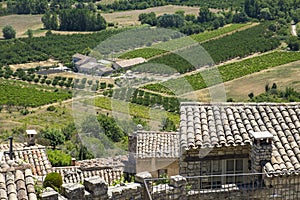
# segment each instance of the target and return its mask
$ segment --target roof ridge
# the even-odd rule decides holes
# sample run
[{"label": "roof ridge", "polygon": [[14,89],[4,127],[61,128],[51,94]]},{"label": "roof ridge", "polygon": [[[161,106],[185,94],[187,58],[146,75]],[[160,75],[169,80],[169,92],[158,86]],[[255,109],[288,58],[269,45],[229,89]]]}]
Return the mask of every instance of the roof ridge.
[{"label": "roof ridge", "polygon": [[180,105],[180,107],[185,106],[209,106],[213,105],[230,106],[300,106],[300,102],[283,102],[279,103],[273,102],[181,102]]}]

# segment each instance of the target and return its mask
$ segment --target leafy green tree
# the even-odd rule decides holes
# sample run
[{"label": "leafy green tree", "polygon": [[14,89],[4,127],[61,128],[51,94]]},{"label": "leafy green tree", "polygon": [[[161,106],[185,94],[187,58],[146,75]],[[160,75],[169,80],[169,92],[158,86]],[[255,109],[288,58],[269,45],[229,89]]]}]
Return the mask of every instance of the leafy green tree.
[{"label": "leafy green tree", "polygon": [[61,131],[56,129],[47,129],[42,131],[42,137],[49,141],[49,142],[53,149],[57,148],[55,147],[57,146],[64,143],[65,139],[65,137]]},{"label": "leafy green tree", "polygon": [[209,22],[215,19],[215,15],[211,12],[207,6],[202,6],[204,7],[201,7],[199,12],[198,21],[201,23]]},{"label": "leafy green tree", "polygon": [[235,14],[234,14],[232,22],[233,21],[235,23],[244,23],[248,21],[249,20],[247,14],[243,11]]},{"label": "leafy green tree", "polygon": [[11,39],[16,37],[16,33],[15,29],[11,26],[10,25],[6,25],[2,30],[4,38],[7,39]]},{"label": "leafy green tree", "polygon": [[293,36],[289,38],[288,37],[287,43],[289,48],[293,51],[298,51],[300,46],[298,37],[297,36]]},{"label": "leafy green tree", "polygon": [[181,16],[177,14],[165,14],[161,16],[158,19],[158,25],[161,27],[167,28],[169,27],[173,27],[178,28],[184,25],[184,17]]},{"label": "leafy green tree", "polygon": [[69,123],[68,125],[63,128],[62,129],[62,133],[64,134],[65,138],[65,140],[70,140],[72,137],[73,136],[77,133],[77,129],[76,128],[75,123]]},{"label": "leafy green tree", "polygon": [[261,19],[270,20],[274,17],[272,15],[269,8],[262,8],[260,11],[260,15],[259,16]]},{"label": "leafy green tree", "polygon": [[27,33],[28,38],[32,38],[33,36],[33,32],[30,28],[29,30],[28,28]]},{"label": "leafy green tree", "polygon": [[41,19],[46,30],[47,29],[51,29],[51,13],[50,12],[46,12],[42,17],[42,19]]},{"label": "leafy green tree", "polygon": [[142,24],[148,24],[152,26],[156,26],[157,24],[157,18],[155,13],[153,12],[149,13],[143,13],[139,15],[139,20],[141,23]]},{"label": "leafy green tree", "polygon": [[120,128],[114,119],[106,115],[102,114],[100,114],[97,119],[98,119],[100,126],[103,130],[105,135],[110,138],[113,142],[120,142],[124,136],[124,133]]},{"label": "leafy green tree", "polygon": [[56,13],[54,13],[51,18],[50,23],[50,29],[54,30],[58,30],[59,27],[58,22],[58,17]]},{"label": "leafy green tree", "polygon": [[176,131],[176,127],[174,122],[168,118],[164,118],[162,121],[162,126],[161,130],[164,131]]},{"label": "leafy green tree", "polygon": [[66,154],[60,150],[47,150],[47,155],[52,166],[57,167],[66,166],[70,166],[71,164],[71,156],[67,154]]},{"label": "leafy green tree", "polygon": [[95,157],[94,156],[90,151],[89,152],[86,146],[82,145],[80,145],[79,150],[79,152],[78,159],[81,160],[91,159]]}]

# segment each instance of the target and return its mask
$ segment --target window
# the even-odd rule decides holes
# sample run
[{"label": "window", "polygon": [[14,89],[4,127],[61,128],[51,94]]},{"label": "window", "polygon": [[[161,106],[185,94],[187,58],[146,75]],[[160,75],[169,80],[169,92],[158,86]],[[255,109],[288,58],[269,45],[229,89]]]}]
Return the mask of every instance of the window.
[{"label": "window", "polygon": [[159,169],[158,171],[158,175],[159,179],[161,177],[167,176],[167,169]]},{"label": "window", "polygon": [[[243,181],[243,177],[241,176],[233,176],[232,174],[248,173],[248,159],[246,158],[244,159],[233,159],[215,160],[201,161],[200,163],[201,175],[205,176],[206,175],[225,175],[223,176],[216,176],[210,177],[202,181],[202,185],[207,185],[208,188],[217,188],[224,184],[237,183],[242,183]],[[226,176],[227,173],[230,176]]]}]

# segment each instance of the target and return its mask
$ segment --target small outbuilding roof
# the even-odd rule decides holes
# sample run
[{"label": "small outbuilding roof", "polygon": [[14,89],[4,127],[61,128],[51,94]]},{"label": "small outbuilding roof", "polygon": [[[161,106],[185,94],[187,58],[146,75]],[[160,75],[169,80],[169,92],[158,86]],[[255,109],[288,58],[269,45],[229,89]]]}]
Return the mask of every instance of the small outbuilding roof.
[{"label": "small outbuilding roof", "polygon": [[148,131],[144,131],[140,130],[135,133],[136,138],[137,136],[137,140],[136,157],[139,158],[179,158],[179,134],[176,132],[170,132]]},{"label": "small outbuilding roof", "polygon": [[37,134],[37,131],[35,130],[26,130],[26,133],[29,135],[33,135]]}]

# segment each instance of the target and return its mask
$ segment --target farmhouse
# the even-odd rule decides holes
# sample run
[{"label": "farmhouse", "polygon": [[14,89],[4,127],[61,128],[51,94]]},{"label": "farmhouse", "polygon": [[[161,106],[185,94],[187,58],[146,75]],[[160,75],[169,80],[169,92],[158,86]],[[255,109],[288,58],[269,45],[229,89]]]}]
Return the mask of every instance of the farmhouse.
[{"label": "farmhouse", "polygon": [[97,75],[101,76],[110,74],[115,71],[119,69],[119,65],[113,62],[104,60],[97,60],[94,58],[80,54],[76,54],[72,56],[72,61],[76,70],[77,71],[81,73],[93,75]]}]

